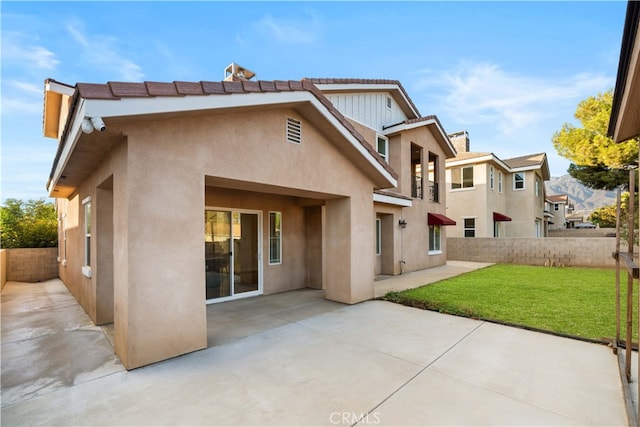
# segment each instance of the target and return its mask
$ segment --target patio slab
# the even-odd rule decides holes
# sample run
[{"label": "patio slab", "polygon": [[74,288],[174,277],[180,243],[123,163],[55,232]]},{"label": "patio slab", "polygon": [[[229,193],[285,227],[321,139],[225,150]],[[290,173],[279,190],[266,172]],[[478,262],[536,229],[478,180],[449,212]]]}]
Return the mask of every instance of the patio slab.
[{"label": "patio slab", "polygon": [[[105,336],[98,341],[95,329],[62,327],[68,331],[31,337],[26,334],[2,347],[2,425],[282,425],[287,426],[358,425],[625,425],[625,405],[615,356],[608,347],[401,306],[385,301],[370,301],[351,306],[325,301],[318,290],[303,290],[207,306],[210,348],[128,372],[120,364],[107,362],[89,367],[91,361],[108,360],[115,355]],[[5,382],[5,371],[13,362],[12,382]],[[45,307],[30,297],[24,299],[30,307]],[[9,294],[16,293],[15,284],[8,284]],[[29,387],[37,389],[39,393],[28,393]],[[35,323],[43,322],[40,312]],[[57,360],[50,364],[45,355]],[[56,384],[49,388],[41,386],[45,383]],[[11,385],[19,384],[23,393]]]}]

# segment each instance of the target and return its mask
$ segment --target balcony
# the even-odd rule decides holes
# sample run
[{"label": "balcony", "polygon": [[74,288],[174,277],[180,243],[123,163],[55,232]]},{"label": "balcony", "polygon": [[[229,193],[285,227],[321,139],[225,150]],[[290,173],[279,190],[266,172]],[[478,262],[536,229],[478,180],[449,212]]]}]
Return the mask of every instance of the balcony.
[{"label": "balcony", "polygon": [[436,182],[429,182],[429,187],[428,200],[435,203],[439,203],[439,184]]}]

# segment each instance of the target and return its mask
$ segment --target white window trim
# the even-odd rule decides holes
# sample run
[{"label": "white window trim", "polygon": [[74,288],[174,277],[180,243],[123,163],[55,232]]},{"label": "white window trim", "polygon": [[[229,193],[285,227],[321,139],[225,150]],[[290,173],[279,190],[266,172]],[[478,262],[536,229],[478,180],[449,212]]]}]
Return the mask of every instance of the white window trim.
[{"label": "white window trim", "polygon": [[[522,191],[526,190],[526,176],[524,172],[514,172],[513,175],[513,191]],[[516,188],[516,176],[518,175],[521,174],[523,179],[522,180],[522,188]]]},{"label": "white window trim", "polygon": [[[91,210],[91,202],[92,200],[90,195],[82,200],[83,212],[83,225],[84,255],[84,259],[82,269],[82,274],[90,279],[92,276],[92,271],[90,263],[91,261],[90,257],[91,257],[90,247],[91,243],[92,229],[87,234],[87,205],[89,208],[89,215],[92,215]],[[86,240],[88,236],[89,240]],[[92,221],[92,217],[90,220]]]},{"label": "white window trim", "polygon": [[[475,185],[475,169],[473,165],[469,165],[471,166],[462,166],[454,168],[456,169],[460,169],[461,177],[461,185],[464,185],[463,172],[463,170],[467,168],[471,168],[474,174],[473,182],[473,186],[469,187],[453,188],[453,178],[451,178],[451,182],[450,189],[451,192],[470,191],[476,190]],[[452,171],[453,173],[453,168]]]},{"label": "white window trim", "polygon": [[[434,250],[429,249],[428,254],[429,255],[438,255],[443,253],[442,249]],[[439,240],[439,247],[442,248],[442,226],[438,225],[439,229],[440,227]],[[437,225],[433,225],[434,227]],[[430,229],[430,225],[428,228]]]},{"label": "white window trim", "polygon": [[376,232],[375,239],[375,248],[376,256],[381,256],[382,248],[382,227],[381,220],[380,218],[376,218],[375,231]]},{"label": "white window trim", "polygon": [[501,193],[503,192],[503,175],[502,171],[498,171],[498,192]]},{"label": "white window trim", "polygon": [[[283,256],[282,255],[283,252],[282,247],[283,240],[282,221],[282,211],[269,211],[268,216],[269,225],[268,236],[269,243],[268,244],[268,265],[281,265]],[[271,254],[271,243],[272,239],[271,232],[272,227],[271,226],[271,213],[280,215],[280,225],[279,244],[279,248],[278,261],[272,261]]]},{"label": "white window trim", "polygon": [[490,165],[489,172],[490,190],[494,190],[495,186],[494,177],[494,167]]},{"label": "white window trim", "polygon": [[[385,162],[389,163],[389,141],[388,137],[385,136],[380,134],[376,134],[376,145],[375,149],[378,153],[385,161]],[[378,141],[380,140],[384,140],[385,153],[387,153],[385,155],[381,154],[378,150]]]},{"label": "white window trim", "polygon": [[475,235],[477,231],[477,216],[463,216],[462,219],[462,223],[463,237],[466,238],[465,233],[466,230],[471,230],[471,228],[466,228],[464,222],[465,224],[465,219],[474,219],[474,224],[473,231],[474,229],[474,234],[473,238],[477,237]]}]

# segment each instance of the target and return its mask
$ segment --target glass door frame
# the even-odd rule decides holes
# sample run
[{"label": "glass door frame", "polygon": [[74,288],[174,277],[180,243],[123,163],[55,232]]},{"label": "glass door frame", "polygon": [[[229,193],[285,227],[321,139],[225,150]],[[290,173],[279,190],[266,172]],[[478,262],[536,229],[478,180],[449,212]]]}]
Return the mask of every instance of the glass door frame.
[{"label": "glass door frame", "polygon": [[230,261],[230,269],[229,273],[231,278],[230,287],[233,295],[209,299],[204,298],[207,305],[244,298],[262,295],[263,293],[263,224],[262,217],[263,211],[259,210],[242,209],[226,207],[209,206],[205,206],[205,211],[218,211],[229,212],[232,219],[234,213],[245,214],[253,214],[257,215],[257,245],[258,281],[258,289],[254,291],[250,291],[233,294],[234,283],[233,270],[234,256],[233,249]]}]

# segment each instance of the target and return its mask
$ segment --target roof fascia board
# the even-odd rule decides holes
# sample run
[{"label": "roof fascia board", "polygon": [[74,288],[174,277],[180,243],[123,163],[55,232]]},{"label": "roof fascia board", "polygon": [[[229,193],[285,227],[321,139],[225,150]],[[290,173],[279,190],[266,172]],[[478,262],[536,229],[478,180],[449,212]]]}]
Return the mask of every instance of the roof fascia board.
[{"label": "roof fascia board", "polygon": [[451,153],[455,155],[456,151],[453,145],[448,137],[438,122],[434,119],[427,120],[411,123],[402,123],[390,126],[382,131],[383,136],[390,136],[394,134],[413,129],[423,126],[431,125],[435,125],[438,131],[441,135]]},{"label": "roof fascia board", "polygon": [[[79,104],[75,110],[73,118],[71,122],[71,129],[67,137],[67,140],[72,142],[65,144],[55,170],[49,183],[48,192],[50,197],[55,197],[53,191],[61,176],[79,139],[81,132],[81,125],[82,121],[85,117],[85,99],[80,99]],[[64,140],[59,143],[64,143]]]},{"label": "roof fascia board", "polygon": [[412,104],[405,95],[398,85],[389,83],[371,84],[373,83],[363,83],[359,84],[357,83],[335,84],[337,83],[329,84],[313,83],[317,88],[323,92],[346,92],[377,91],[393,91],[399,94],[408,108],[412,111],[415,117],[420,117],[419,112],[414,109]]},{"label": "roof fascia board", "polygon": [[75,91],[75,88],[67,85],[61,84],[55,81],[50,80],[45,83],[45,90],[69,96],[73,95]]},{"label": "roof fascia board", "polygon": [[460,166],[461,165],[489,162],[493,161],[498,165],[510,173],[514,171],[510,167],[494,155],[488,155],[459,160],[454,160],[446,162],[446,167]]},{"label": "roof fascia board", "polygon": [[389,183],[389,187],[397,187],[397,181],[362,145],[324,105],[311,93],[307,91],[295,91],[291,92],[257,93],[213,96],[187,96],[179,98],[172,97],[134,98],[122,98],[118,100],[104,100],[94,99],[84,100],[84,108],[83,115],[74,117],[74,126],[79,129],[81,120],[86,116],[113,117],[131,116],[149,114],[159,114],[173,112],[185,112],[212,109],[233,108],[310,102],[345,138],[385,179]]},{"label": "roof fascia board", "polygon": [[412,207],[412,201],[401,198],[375,193],[373,193],[373,201],[376,202],[394,205],[405,207]]}]

